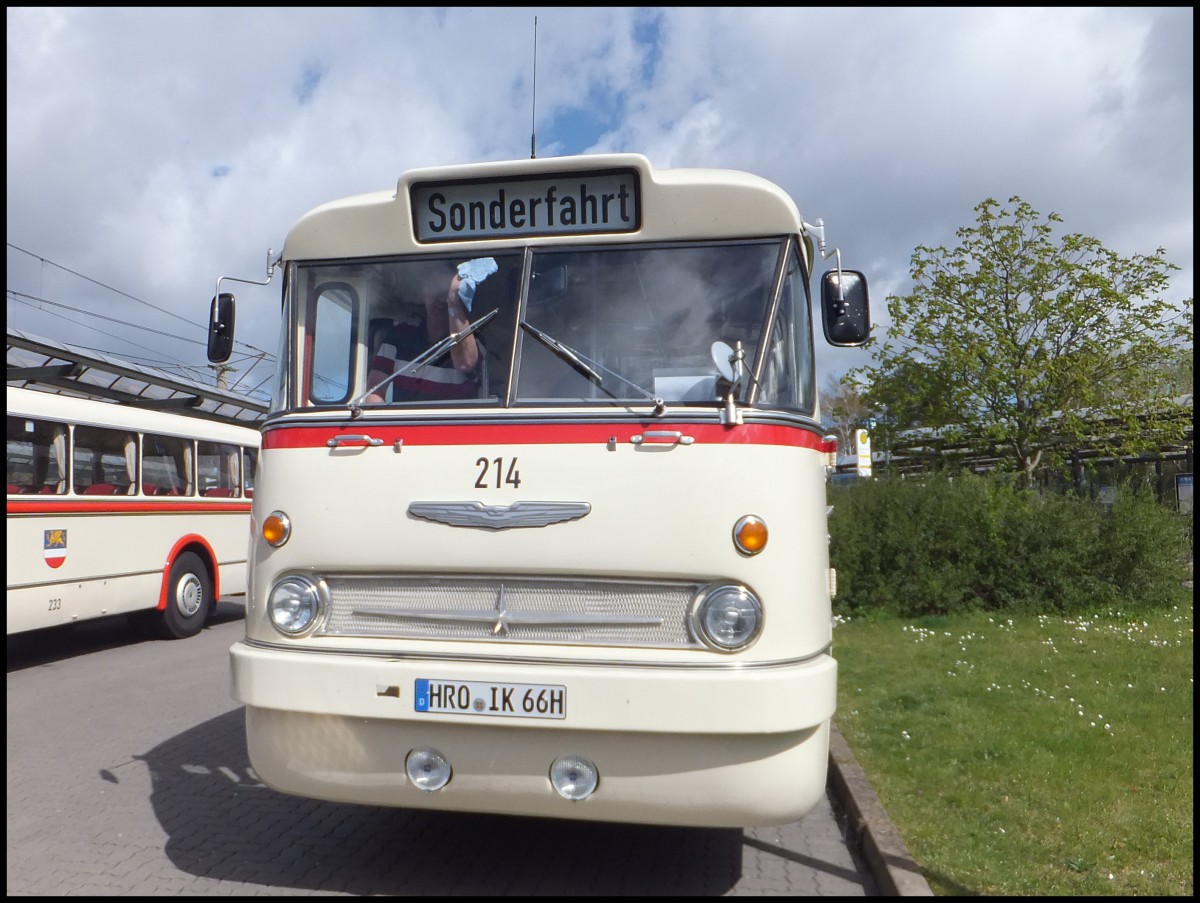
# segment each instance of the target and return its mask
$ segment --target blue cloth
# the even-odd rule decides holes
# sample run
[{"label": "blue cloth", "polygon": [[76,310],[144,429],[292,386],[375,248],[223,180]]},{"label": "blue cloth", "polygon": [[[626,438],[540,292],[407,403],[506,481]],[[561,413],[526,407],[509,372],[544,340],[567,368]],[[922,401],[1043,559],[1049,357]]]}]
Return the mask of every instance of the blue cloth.
[{"label": "blue cloth", "polygon": [[460,281],[458,293],[467,311],[471,311],[475,292],[478,285],[498,270],[498,266],[493,257],[473,259],[459,264],[457,271]]}]

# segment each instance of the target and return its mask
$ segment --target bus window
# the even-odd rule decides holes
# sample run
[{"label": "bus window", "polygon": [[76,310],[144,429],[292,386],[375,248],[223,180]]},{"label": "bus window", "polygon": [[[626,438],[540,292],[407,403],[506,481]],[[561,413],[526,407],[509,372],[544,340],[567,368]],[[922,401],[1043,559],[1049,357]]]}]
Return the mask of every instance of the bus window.
[{"label": "bus window", "polygon": [[764,349],[765,357],[756,404],[768,407],[778,407],[805,412],[813,411],[815,404],[811,342],[808,299],[805,290],[803,272],[797,260],[792,256],[782,290],[779,309],[769,340]]},{"label": "bus window", "polygon": [[[710,358],[713,341],[741,342],[749,361],[756,350],[782,242],[767,242],[630,249],[617,247],[585,251],[536,253],[525,321],[543,337],[536,341],[524,339],[518,385],[518,401],[586,399],[608,402],[660,398],[672,402],[717,403],[716,371]],[[568,347],[595,375],[566,361],[553,343]]]},{"label": "bus window", "polygon": [[187,477],[191,446],[190,440],[153,434],[144,434],[143,441],[142,473],[143,493],[149,495],[178,496],[188,494],[189,481]]},{"label": "bus window", "polygon": [[254,483],[257,466],[257,458],[258,452],[254,449],[244,448],[242,458],[243,472],[243,490],[245,498],[252,498],[254,494]]},{"label": "bus window", "polygon": [[316,286],[314,304],[315,310],[313,335],[311,400],[315,405],[347,401],[350,383],[353,348],[351,339],[358,296],[349,284],[342,282],[327,282]]},{"label": "bus window", "polygon": [[7,481],[9,494],[61,494],[66,492],[66,478],[67,431],[65,425],[18,416],[7,416]]},{"label": "bus window", "polygon": [[207,497],[240,497],[241,478],[240,473],[240,450],[237,446],[220,443],[202,441],[198,442],[198,486],[200,495]]},{"label": "bus window", "polygon": [[98,495],[129,495],[137,486],[137,441],[134,435],[109,429],[89,426],[79,426],[74,429],[73,456],[74,489],[77,494]]},{"label": "bus window", "polygon": [[[356,396],[366,396],[368,389],[379,388],[371,403],[491,401],[504,400],[514,332],[522,260],[517,254],[487,257],[497,268],[475,282],[469,308],[455,308],[466,319],[456,322],[454,331],[464,333],[462,340],[439,345],[452,329],[444,299],[462,256],[309,268],[298,282],[310,287],[308,300],[298,303],[295,309],[305,311],[302,332],[306,340],[302,370],[307,404],[346,404],[348,387],[353,380]],[[349,359],[357,350],[357,360],[352,379]]]}]

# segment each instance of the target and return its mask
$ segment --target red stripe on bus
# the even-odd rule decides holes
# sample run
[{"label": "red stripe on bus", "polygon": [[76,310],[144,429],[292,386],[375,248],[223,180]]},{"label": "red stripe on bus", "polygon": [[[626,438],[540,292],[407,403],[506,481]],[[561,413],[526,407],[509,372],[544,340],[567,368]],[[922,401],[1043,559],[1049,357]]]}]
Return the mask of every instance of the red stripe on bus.
[{"label": "red stripe on bus", "polygon": [[339,427],[279,426],[264,432],[262,449],[292,449],[327,447],[330,439],[340,436],[345,438],[347,447],[362,446],[365,441],[353,437],[369,436],[389,446],[400,440],[406,446],[485,445],[557,445],[605,443],[611,438],[625,445],[636,435],[677,432],[700,443],[791,446],[826,451],[828,447],[820,434],[810,429],[774,424],[743,424],[731,428],[716,424],[677,423],[615,424],[528,424],[444,425],[376,425],[359,422]]},{"label": "red stripe on bus", "polygon": [[163,503],[151,501],[125,501],[119,502],[103,501],[61,500],[48,499],[35,501],[8,501],[6,508],[8,514],[90,514],[143,513],[166,514],[199,513],[250,514],[252,504],[248,501],[232,504],[228,503],[178,502]]}]

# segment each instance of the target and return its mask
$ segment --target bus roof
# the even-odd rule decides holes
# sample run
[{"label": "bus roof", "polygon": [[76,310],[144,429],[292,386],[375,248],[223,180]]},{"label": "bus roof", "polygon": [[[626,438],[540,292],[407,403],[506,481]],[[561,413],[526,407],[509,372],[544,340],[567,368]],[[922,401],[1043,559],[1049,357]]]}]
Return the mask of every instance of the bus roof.
[{"label": "bus roof", "polygon": [[[325,203],[304,215],[287,234],[282,260],[309,260],[472,249],[485,240],[489,247],[522,246],[530,243],[551,244],[566,241],[610,242],[696,240],[720,237],[762,237],[801,233],[802,223],[795,203],[783,189],[764,178],[737,170],[689,168],[657,169],[642,154],[616,153],[502,161],[416,169],[402,174],[394,191],[377,191]],[[509,233],[429,242],[418,238],[413,212],[413,186],[486,186],[494,199],[509,181],[515,186],[549,185],[557,175],[567,181],[587,177],[599,179],[612,172],[634,173],[640,197],[640,215],[635,228],[609,232],[578,229],[569,234]]]},{"label": "bus roof", "polygon": [[131,431],[195,438],[259,447],[261,440],[260,431],[250,426],[235,426],[226,422],[156,410],[139,409],[111,402],[8,386],[6,390],[7,414],[11,417],[30,417]]}]

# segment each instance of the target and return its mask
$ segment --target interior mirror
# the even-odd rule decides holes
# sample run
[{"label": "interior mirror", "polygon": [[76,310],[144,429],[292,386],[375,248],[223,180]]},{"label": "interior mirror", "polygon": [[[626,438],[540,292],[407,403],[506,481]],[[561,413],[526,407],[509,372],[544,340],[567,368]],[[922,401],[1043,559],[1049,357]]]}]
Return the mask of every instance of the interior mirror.
[{"label": "interior mirror", "polygon": [[213,363],[225,363],[232,353],[234,332],[235,312],[235,296],[231,293],[220,293],[212,299],[210,314],[207,353],[209,361]]},{"label": "interior mirror", "polygon": [[821,285],[821,297],[824,333],[828,343],[835,346],[855,346],[864,344],[869,337],[870,327],[868,288],[865,275],[860,271],[840,269],[828,271],[823,275]]}]

